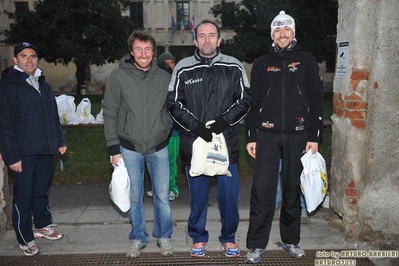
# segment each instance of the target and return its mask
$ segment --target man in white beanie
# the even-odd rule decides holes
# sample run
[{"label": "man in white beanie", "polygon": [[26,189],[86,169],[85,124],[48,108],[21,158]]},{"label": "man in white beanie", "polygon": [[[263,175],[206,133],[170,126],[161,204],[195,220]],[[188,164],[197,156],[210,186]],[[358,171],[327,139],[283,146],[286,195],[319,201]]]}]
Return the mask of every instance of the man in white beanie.
[{"label": "man in white beanie", "polygon": [[268,243],[272,224],[275,207],[280,158],[282,158],[281,183],[283,194],[279,226],[281,238],[283,243],[282,248],[288,251],[290,256],[298,258],[305,257],[305,251],[299,246],[300,236],[301,211],[300,196],[300,176],[303,169],[300,159],[304,153],[311,149],[313,153],[318,152],[318,146],[323,128],[323,83],[316,59],[313,55],[302,50],[295,38],[295,19],[281,11],[271,22],[271,37],[273,41],[269,48],[268,53],[255,60],[251,73],[251,88],[253,96],[253,101],[245,123],[247,138],[247,151],[255,160],[253,182],[251,196],[249,227],[246,242],[248,250],[245,261],[252,263],[259,263]]}]

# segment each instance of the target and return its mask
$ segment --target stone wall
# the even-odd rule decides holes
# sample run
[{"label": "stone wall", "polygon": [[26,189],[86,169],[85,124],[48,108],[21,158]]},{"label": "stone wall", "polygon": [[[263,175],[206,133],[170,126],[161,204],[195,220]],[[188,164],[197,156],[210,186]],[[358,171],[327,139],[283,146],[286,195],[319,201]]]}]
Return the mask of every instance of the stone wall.
[{"label": "stone wall", "polygon": [[333,122],[331,176],[331,192],[330,203],[334,211],[342,217],[344,231],[347,240],[358,240],[371,241],[385,239],[398,239],[399,233],[399,214],[398,210],[399,194],[399,169],[398,165],[399,147],[399,65],[396,61],[399,54],[399,7],[396,0],[378,1],[356,0],[349,1],[339,0],[338,22],[337,29],[337,43],[348,41],[349,45],[347,60],[347,73],[345,77],[335,77],[333,89],[334,93],[334,113],[332,117]]}]

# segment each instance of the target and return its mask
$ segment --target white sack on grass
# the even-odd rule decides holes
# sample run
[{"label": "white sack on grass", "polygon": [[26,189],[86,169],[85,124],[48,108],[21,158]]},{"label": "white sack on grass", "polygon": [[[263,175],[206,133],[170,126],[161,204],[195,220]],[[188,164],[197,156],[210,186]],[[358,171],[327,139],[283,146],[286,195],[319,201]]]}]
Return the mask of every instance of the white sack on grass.
[{"label": "white sack on grass", "polygon": [[63,125],[72,124],[76,117],[76,106],[74,102],[75,98],[72,96],[68,96],[64,94],[55,97],[57,105],[60,122]]},{"label": "white sack on grass", "polygon": [[89,99],[84,97],[77,107],[76,112],[76,117],[74,121],[73,120],[73,124],[86,124],[95,123],[95,119],[93,115],[91,113],[91,103]]}]

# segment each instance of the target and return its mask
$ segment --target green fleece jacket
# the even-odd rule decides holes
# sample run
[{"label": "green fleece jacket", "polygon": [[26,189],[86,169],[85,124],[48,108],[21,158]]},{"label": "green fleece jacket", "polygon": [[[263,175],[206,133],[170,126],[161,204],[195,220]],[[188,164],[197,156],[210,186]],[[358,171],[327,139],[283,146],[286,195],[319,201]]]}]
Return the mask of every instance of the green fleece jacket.
[{"label": "green fleece jacket", "polygon": [[168,85],[170,81],[170,74],[163,70],[157,67],[156,60],[153,60],[150,69],[147,71],[140,70],[134,65],[130,54],[126,54],[120,61],[120,67],[112,72],[107,80],[104,98],[102,105],[103,109],[105,135],[107,146],[111,155],[115,155],[120,153],[120,145],[125,148],[144,154],[148,154],[153,153],[167,146],[167,141],[173,122],[167,111],[165,103],[168,91]]}]

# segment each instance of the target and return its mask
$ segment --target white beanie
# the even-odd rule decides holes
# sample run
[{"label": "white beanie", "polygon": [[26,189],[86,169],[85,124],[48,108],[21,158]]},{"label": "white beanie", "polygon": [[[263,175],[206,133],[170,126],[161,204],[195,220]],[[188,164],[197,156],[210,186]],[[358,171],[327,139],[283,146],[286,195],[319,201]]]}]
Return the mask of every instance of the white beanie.
[{"label": "white beanie", "polygon": [[276,16],[271,23],[270,27],[271,31],[271,38],[273,41],[273,33],[276,28],[287,26],[291,28],[293,30],[294,38],[295,36],[295,21],[291,16],[286,14],[285,11],[280,11],[279,15]]}]

